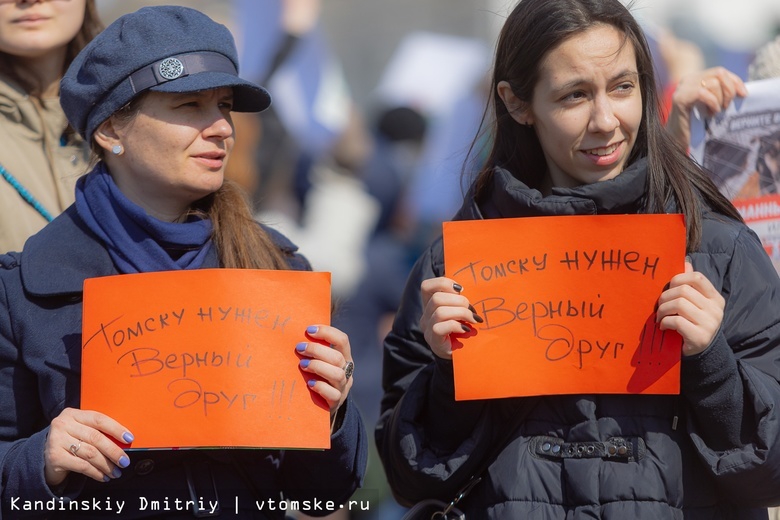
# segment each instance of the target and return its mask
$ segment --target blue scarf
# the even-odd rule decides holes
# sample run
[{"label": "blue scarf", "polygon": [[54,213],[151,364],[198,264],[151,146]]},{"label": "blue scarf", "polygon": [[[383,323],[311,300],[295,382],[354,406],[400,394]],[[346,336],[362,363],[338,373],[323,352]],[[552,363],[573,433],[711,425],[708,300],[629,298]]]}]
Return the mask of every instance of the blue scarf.
[{"label": "blue scarf", "polygon": [[196,269],[202,266],[212,246],[211,237],[212,226],[210,220],[191,217],[184,223],[165,222],[147,215],[143,209],[129,200],[118,188],[102,162],[91,172],[79,179],[76,188],[76,209],[88,228],[101,239],[119,272],[124,274],[186,269]]}]

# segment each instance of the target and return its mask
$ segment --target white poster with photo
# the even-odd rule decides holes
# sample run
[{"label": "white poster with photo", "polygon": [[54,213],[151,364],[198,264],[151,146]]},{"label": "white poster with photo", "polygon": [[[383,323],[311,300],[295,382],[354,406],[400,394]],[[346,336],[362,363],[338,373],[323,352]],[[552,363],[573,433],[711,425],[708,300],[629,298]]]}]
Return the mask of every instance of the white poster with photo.
[{"label": "white poster with photo", "polygon": [[748,94],[745,98],[738,98],[725,110],[713,117],[703,121],[704,131],[699,134],[700,138],[692,143],[692,155],[710,172],[715,183],[723,193],[731,199],[749,226],[757,233],[776,268],[780,273],[780,78],[746,83]]}]

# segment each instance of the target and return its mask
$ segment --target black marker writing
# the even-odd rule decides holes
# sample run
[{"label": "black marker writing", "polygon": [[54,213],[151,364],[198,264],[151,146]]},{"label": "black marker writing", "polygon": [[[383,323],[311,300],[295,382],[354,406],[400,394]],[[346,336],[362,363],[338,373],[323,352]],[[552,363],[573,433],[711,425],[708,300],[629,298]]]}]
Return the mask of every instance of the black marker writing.
[{"label": "black marker writing", "polygon": [[541,271],[545,269],[547,265],[547,254],[543,254],[540,259],[535,256],[501,261],[494,264],[484,264],[482,260],[475,261],[460,269],[452,275],[457,278],[461,274],[465,272],[470,277],[472,282],[476,283],[480,281],[486,282],[496,279],[509,277],[515,275],[522,275],[531,271]]},{"label": "black marker writing", "polygon": [[184,317],[185,309],[183,308],[179,311],[174,310],[169,313],[161,313],[157,315],[138,320],[129,325],[115,325],[119,318],[100,324],[98,332],[93,335],[84,345],[84,347],[95,338],[99,337],[103,339],[107,347],[112,351],[114,347],[120,347],[126,342],[142,337],[147,334],[159,331],[171,326],[180,326]]},{"label": "black marker writing", "polygon": [[198,381],[190,378],[181,378],[171,381],[168,385],[168,390],[176,394],[173,404],[176,408],[187,408],[202,403],[204,416],[208,416],[209,408],[220,404],[229,409],[235,405],[235,408],[241,410],[247,410],[256,399],[258,395],[250,393],[232,393],[228,394],[223,391],[205,390]]},{"label": "black marker writing", "polygon": [[563,361],[573,354],[575,355],[574,361],[577,368],[582,369],[584,364],[584,358],[592,353],[598,355],[598,359],[617,359],[619,352],[624,349],[624,343],[594,339],[575,338],[571,330],[564,326],[556,324],[550,324],[540,328],[536,336],[541,340],[546,341],[545,356],[549,361]]},{"label": "black marker writing", "polygon": [[613,271],[624,269],[644,275],[648,274],[654,279],[655,272],[659,261],[659,257],[644,256],[635,251],[625,251],[618,250],[595,250],[589,251],[581,250],[567,251],[560,263],[565,265],[569,271],[576,270],[590,271],[588,270]]},{"label": "black marker writing", "polygon": [[228,321],[278,330],[283,333],[285,325],[292,319],[288,316],[286,317],[279,314],[272,314],[268,309],[254,309],[246,307],[226,307],[216,306],[216,308],[210,306],[208,307],[200,307],[196,315],[200,318],[201,322],[224,322]]},{"label": "black marker writing", "polygon": [[591,319],[602,319],[604,314],[604,304],[598,301],[568,300],[521,302],[515,305],[508,304],[504,298],[498,297],[492,297],[473,303],[478,314],[484,318],[484,324],[480,327],[487,330],[507,325],[516,320],[523,321],[530,321],[535,335],[539,329],[538,322],[541,319],[555,319],[561,317]]},{"label": "black marker writing", "polygon": [[117,360],[117,365],[127,365],[130,370],[131,377],[140,377],[149,376],[165,370],[172,370],[181,371],[182,377],[186,377],[190,368],[218,367],[233,368],[249,368],[253,356],[229,351],[222,353],[211,351],[178,354],[172,353],[161,356],[160,350],[153,348],[145,347],[133,349],[120,356]]}]

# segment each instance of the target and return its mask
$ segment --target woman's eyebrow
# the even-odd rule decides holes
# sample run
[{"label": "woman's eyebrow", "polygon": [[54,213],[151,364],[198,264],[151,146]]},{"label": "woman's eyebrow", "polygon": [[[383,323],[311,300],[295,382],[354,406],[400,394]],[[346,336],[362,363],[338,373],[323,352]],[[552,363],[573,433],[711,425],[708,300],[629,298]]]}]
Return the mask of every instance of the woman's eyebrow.
[{"label": "woman's eyebrow", "polygon": [[[582,84],[589,83],[589,81],[583,78],[576,78],[558,86],[552,86],[556,90],[565,90],[576,87]],[[626,69],[607,79],[611,83],[623,79],[630,77],[638,77],[638,72],[630,69]]]}]

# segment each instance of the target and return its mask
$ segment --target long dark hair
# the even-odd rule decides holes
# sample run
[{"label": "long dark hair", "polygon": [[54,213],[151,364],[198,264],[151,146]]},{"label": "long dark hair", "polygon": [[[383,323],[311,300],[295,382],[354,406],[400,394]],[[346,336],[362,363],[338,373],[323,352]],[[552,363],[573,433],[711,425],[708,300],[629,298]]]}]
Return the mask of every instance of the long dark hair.
[{"label": "long dark hair", "polygon": [[[65,59],[61,73],[62,75],[76,56],[104,27],[98,16],[95,0],[86,0],[84,19],[79,30],[72,40],[67,45]],[[8,77],[24,89],[26,93],[32,96],[40,96],[39,85],[34,84],[21,72],[25,67],[25,59],[0,51],[0,70]]]},{"label": "long dark hair", "polygon": [[[290,269],[285,254],[273,241],[269,235],[254,219],[248,197],[242,188],[235,182],[225,179],[222,186],[217,191],[194,203],[189,213],[211,219],[212,225],[212,238],[217,249],[220,266],[228,268],[265,269],[283,270]],[[111,116],[120,125],[130,124],[137,116],[143,101],[148,95],[149,91],[144,91]],[[93,140],[91,144],[93,155],[92,166],[96,165],[107,153]]]},{"label": "long dark hair", "polygon": [[198,202],[195,206],[194,212],[202,211],[212,222],[213,229],[212,236],[217,249],[221,266],[229,268],[262,269],[284,270],[289,268],[283,252],[277,247],[268,234],[253,218],[247,195],[239,185],[229,179],[225,179],[220,189]]},{"label": "long dark hair", "polygon": [[529,105],[540,74],[540,65],[545,56],[565,40],[598,24],[607,24],[619,30],[635,49],[643,106],[643,117],[628,164],[641,157],[648,157],[648,177],[644,208],[649,213],[663,213],[672,205],[685,216],[689,251],[697,249],[700,243],[703,205],[737,220],[742,220],[735,208],[718,190],[706,173],[671,140],[662,124],[651,53],[640,26],[626,7],[617,0],[522,0],[514,9],[503,26],[496,49],[490,97],[495,116],[491,131],[493,139],[488,158],[477,176],[475,187],[478,198],[485,196],[495,167],[503,167],[529,186],[538,189],[548,169],[541,146],[533,127],[521,125],[514,121],[496,91],[499,81],[508,81],[515,96]]}]

